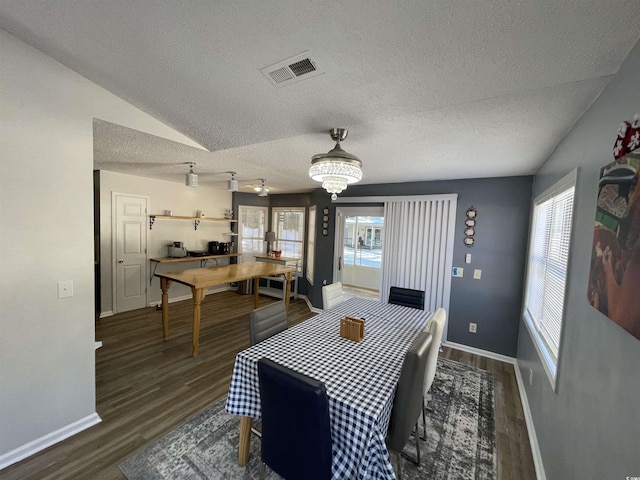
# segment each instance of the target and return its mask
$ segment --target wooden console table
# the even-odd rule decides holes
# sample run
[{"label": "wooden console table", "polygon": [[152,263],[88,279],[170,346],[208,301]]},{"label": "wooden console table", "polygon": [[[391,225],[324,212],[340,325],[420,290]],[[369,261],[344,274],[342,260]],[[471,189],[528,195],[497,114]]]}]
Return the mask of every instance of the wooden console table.
[{"label": "wooden console table", "polygon": [[205,289],[212,286],[252,279],[254,283],[254,308],[258,308],[259,296],[259,277],[284,274],[285,278],[284,300],[287,311],[289,306],[289,297],[292,273],[297,269],[284,265],[259,262],[235,264],[218,267],[192,269],[179,272],[158,273],[154,275],[160,278],[162,293],[162,312],[163,336],[166,341],[169,335],[169,316],[168,291],[173,281],[191,287],[193,300],[193,327],[192,356],[198,356],[201,308],[201,303],[204,298]]}]

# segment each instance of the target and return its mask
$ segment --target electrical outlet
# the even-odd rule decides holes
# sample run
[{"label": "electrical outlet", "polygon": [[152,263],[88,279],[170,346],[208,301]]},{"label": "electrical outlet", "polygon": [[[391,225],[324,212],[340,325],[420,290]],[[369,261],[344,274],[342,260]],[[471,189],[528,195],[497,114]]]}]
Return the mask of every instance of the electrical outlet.
[{"label": "electrical outlet", "polygon": [[73,297],[74,293],[74,287],[73,280],[68,280],[66,281],[58,281],[57,285],[58,287],[58,298],[60,299],[62,298]]},{"label": "electrical outlet", "polygon": [[469,323],[469,332],[472,333],[476,333],[477,331],[477,324],[475,323]]},{"label": "electrical outlet", "polygon": [[469,253],[468,252],[465,256],[465,263],[470,264],[471,262],[471,254]]},{"label": "electrical outlet", "polygon": [[463,268],[459,267],[453,267],[452,274],[453,277],[463,277]]},{"label": "electrical outlet", "polygon": [[475,269],[474,271],[473,278],[476,279],[481,279],[481,275],[482,271],[479,269]]}]

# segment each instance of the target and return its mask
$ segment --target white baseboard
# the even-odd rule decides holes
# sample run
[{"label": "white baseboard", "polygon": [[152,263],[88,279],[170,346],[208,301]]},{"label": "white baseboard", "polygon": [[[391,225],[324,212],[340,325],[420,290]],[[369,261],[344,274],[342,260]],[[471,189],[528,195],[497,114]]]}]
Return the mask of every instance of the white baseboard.
[{"label": "white baseboard", "polygon": [[519,366],[516,361],[515,370],[516,378],[519,391],[526,425],[533,458],[536,475],[537,480],[546,480],[546,476],[535,429],[531,412],[523,380],[521,375]]},{"label": "white baseboard", "polygon": [[17,448],[0,456],[0,470],[5,468],[46,448],[78,433],[102,421],[97,412],[83,418]]},{"label": "white baseboard", "polygon": [[517,360],[512,357],[503,355],[469,346],[453,342],[445,341],[442,345],[458,350],[463,351],[485,357],[493,359],[507,363],[515,365],[517,364]]},{"label": "white baseboard", "polygon": [[455,349],[468,352],[514,365],[515,374],[519,393],[520,396],[532,454],[537,480],[546,480],[546,477],[531,413],[524,384],[522,379],[518,362],[516,358],[511,357],[464,345],[453,342],[446,342],[442,345]]},{"label": "white baseboard", "polygon": [[100,313],[99,318],[106,318],[114,315],[113,311],[105,311]]}]

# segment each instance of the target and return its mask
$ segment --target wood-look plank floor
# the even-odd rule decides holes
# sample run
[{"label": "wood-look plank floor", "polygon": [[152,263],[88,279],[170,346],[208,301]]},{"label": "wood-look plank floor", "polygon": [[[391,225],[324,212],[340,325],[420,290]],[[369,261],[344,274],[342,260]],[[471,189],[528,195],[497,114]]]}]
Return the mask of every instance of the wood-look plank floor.
[{"label": "wood-look plank floor", "polygon": [[[145,308],[96,321],[96,339],[104,343],[96,353],[96,383],[97,411],[102,419],[101,423],[1,471],[1,480],[50,479],[60,480],[79,479],[121,480],[125,478],[117,466],[137,450],[171,430],[227,393],[236,353],[249,346],[248,316],[253,307],[253,295],[239,295],[234,292],[222,292],[206,297],[202,304],[202,320],[199,356],[191,357],[191,300],[170,304],[170,339],[162,340],[161,313],[154,308]],[[444,357],[491,371],[494,375],[495,389],[498,480],[535,480],[535,474],[514,373],[513,366],[456,350],[444,349]],[[303,300],[291,301],[289,316],[291,324],[298,323],[314,315]],[[277,300],[260,296],[261,306]]]}]

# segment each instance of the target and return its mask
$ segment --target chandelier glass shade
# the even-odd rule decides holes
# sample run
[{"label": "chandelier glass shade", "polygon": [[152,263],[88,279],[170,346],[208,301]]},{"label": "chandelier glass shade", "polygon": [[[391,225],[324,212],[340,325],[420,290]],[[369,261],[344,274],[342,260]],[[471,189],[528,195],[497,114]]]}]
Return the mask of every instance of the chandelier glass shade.
[{"label": "chandelier glass shade", "polygon": [[340,145],[340,141],[344,140],[348,133],[346,129],[337,129],[330,130],[331,138],[337,142],[335,147],[327,153],[319,154],[313,156],[309,173],[310,178],[314,180],[322,183],[322,187],[329,193],[333,194],[332,198],[346,189],[348,185],[360,181],[362,177],[362,162],[354,155],[343,150]]}]

